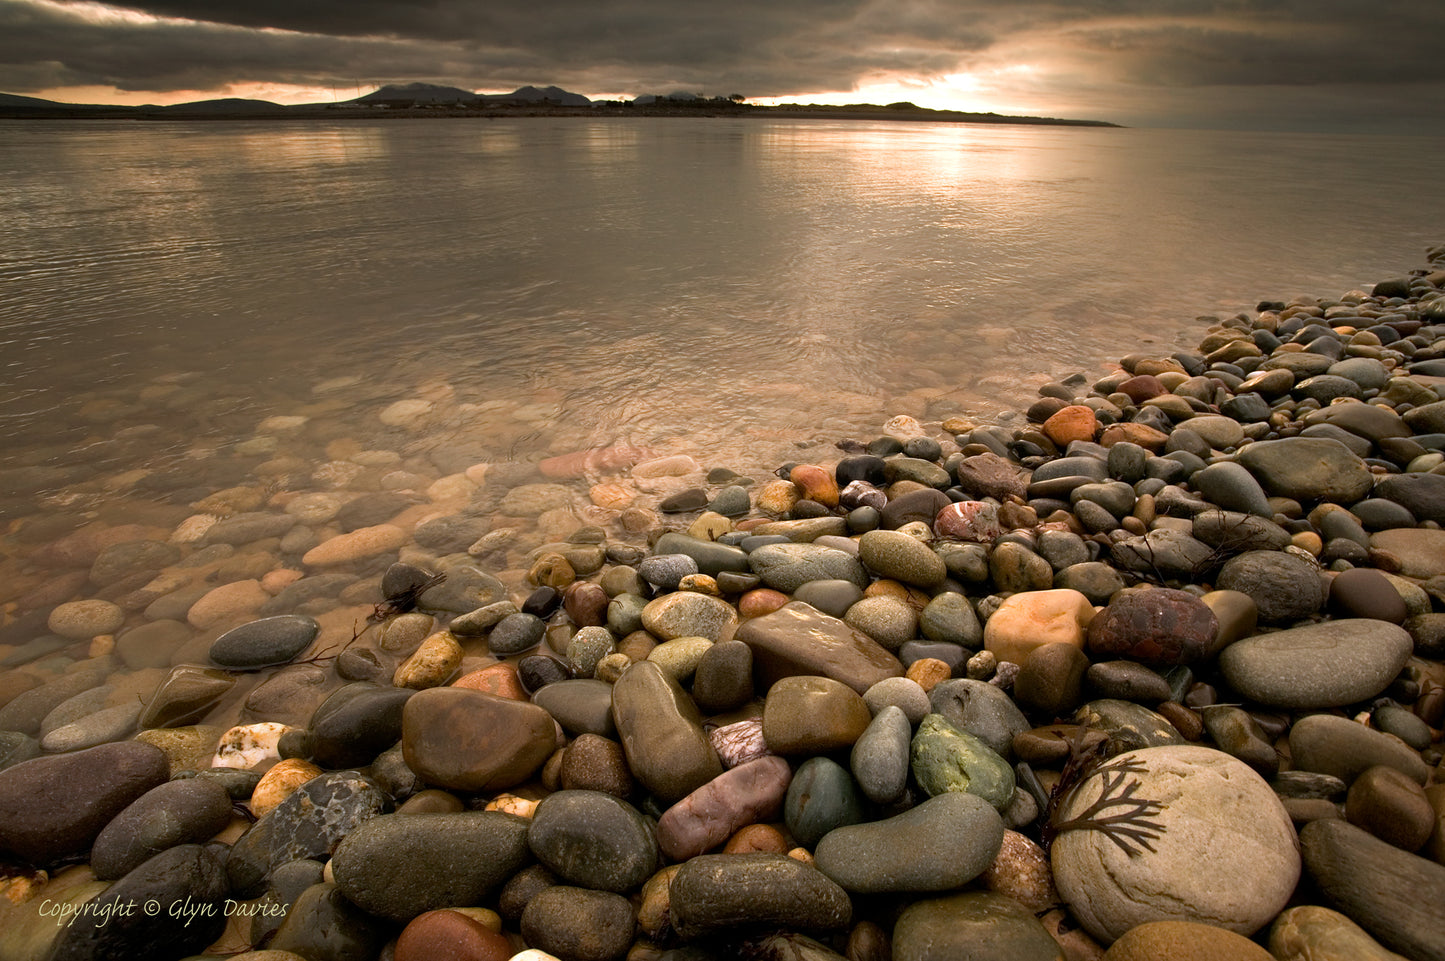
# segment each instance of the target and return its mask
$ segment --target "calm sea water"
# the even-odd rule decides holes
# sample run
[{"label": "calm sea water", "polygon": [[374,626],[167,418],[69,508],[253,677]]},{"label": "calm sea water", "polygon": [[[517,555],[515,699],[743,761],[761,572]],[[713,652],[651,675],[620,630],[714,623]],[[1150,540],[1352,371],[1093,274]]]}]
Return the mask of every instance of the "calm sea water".
[{"label": "calm sea water", "polygon": [[[264,416],[295,413],[351,420],[359,444],[369,444],[384,405],[413,396],[440,398],[468,415],[427,426],[438,444],[465,444],[471,457],[525,459],[621,441],[727,457],[796,437],[870,436],[893,413],[937,419],[959,411],[988,417],[1027,401],[1039,382],[1144,349],[1167,351],[1199,339],[1199,314],[1232,314],[1266,297],[1331,296],[1416,267],[1445,224],[1437,139],[821,121],[523,119],[314,123],[0,122],[0,437],[11,465],[87,456],[100,473],[147,465],[126,462],[242,438]],[[179,384],[188,403],[167,405]]]}]

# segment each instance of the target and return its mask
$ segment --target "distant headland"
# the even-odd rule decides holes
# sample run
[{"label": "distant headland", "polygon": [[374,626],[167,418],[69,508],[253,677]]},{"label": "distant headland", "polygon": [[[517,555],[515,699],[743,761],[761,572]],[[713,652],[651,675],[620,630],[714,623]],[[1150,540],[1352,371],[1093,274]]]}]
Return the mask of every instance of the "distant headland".
[{"label": "distant headland", "polygon": [[524,86],[509,94],[479,94],[459,88],[421,83],[384,86],[373,92],[348,101],[287,105],[261,100],[231,98],[167,105],[126,105],[74,104],[0,93],[0,119],[222,120],[435,118],[442,117],[627,117],[768,117],[1119,127],[1106,121],[1051,118],[930,109],[910,103],[829,105],[787,104],[768,106],[747,103],[742,95],[707,97],[686,93],[640,96],[632,100],[594,100],[558,87]]}]

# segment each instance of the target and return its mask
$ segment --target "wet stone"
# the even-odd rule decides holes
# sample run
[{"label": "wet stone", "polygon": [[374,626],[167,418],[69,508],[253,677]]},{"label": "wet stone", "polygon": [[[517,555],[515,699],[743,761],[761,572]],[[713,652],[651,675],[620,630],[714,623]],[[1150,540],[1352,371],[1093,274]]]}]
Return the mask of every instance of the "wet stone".
[{"label": "wet stone", "polygon": [[662,852],[674,861],[684,861],[720,845],[746,826],[777,819],[792,779],[791,767],[781,758],[773,756],[758,758],[731,768],[690,794],[665,812],[657,823],[657,839]]},{"label": "wet stone", "polygon": [[1030,909],[1009,897],[991,892],[975,891],[916,901],[903,911],[894,927],[891,956],[897,961],[940,961],[951,958],[1007,959],[1011,961],[1058,961],[1063,955],[1058,945]]},{"label": "wet stone", "polygon": [[533,703],[547,711],[565,730],[574,735],[592,734],[607,737],[615,736],[616,731],[611,712],[612,686],[603,681],[591,678],[576,678],[556,681],[539,689],[533,697]]},{"label": "wet stone", "polygon": [[171,670],[152,694],[138,720],[141,728],[162,728],[183,726],[197,722],[223,697],[236,685],[236,677],[222,671],[186,665],[182,665]]},{"label": "wet stone", "polygon": [[[137,742],[117,742],[67,754],[35,758],[0,770],[0,852],[40,865],[89,850],[95,838],[112,819],[137,799],[166,780],[169,774],[166,755],[154,746]],[[76,785],[86,786],[79,794]]]},{"label": "wet stone", "polygon": [[1088,626],[1088,651],[1098,659],[1125,658],[1149,664],[1173,665],[1199,662],[1211,650],[1218,628],[1218,621],[1213,612],[1194,595],[1181,591],[1162,588],[1148,588],[1124,593],[1110,603]]},{"label": "wet stone", "polygon": [[271,871],[280,864],[302,858],[320,860],[332,855],[340,841],[365,821],[385,812],[390,805],[390,798],[371,780],[352,770],[319,775],[306,782],[248,829],[234,844],[228,857],[226,869],[232,885],[242,897],[254,897],[260,894]]},{"label": "wet stone", "polygon": [[1230,683],[1249,699],[1274,707],[1309,709],[1341,706],[1369,699],[1383,691],[1401,670],[1414,649],[1407,631],[1373,619],[1343,619],[1250,637],[1229,646],[1220,655],[1219,666]]},{"label": "wet stone", "polygon": [[1318,820],[1305,825],[1300,834],[1305,866],[1311,878],[1340,911],[1375,937],[1380,943],[1408,957],[1434,961],[1445,958],[1445,944],[1438,935],[1445,927],[1445,866],[1421,858],[1379,839],[1342,820]]},{"label": "wet stone", "polygon": [[703,855],[689,860],[679,869],[670,886],[672,922],[680,937],[687,942],[751,930],[780,928],[802,931],[837,931],[846,928],[853,914],[847,893],[814,867],[778,854],[761,853],[734,855]]},{"label": "wet stone", "polygon": [[615,724],[633,774],[642,785],[667,803],[674,803],[722,772],[721,762],[702,730],[702,720],[696,706],[684,690],[655,664],[643,661],[631,665],[613,686],[612,709]]},{"label": "wet stone", "polygon": [[222,830],[231,820],[231,798],[216,781],[192,779],[164,783],[144,794],[113,819],[95,840],[90,860],[97,877],[106,880],[118,878],[156,854],[178,844],[203,842]]},{"label": "wet stone", "polygon": [[1150,747],[1158,747],[1182,744],[1184,737],[1163,716],[1140,705],[1121,700],[1104,698],[1091,701],[1081,706],[1074,716],[1076,722],[1101,731],[1108,735],[1111,743],[1111,753]]},{"label": "wet stone", "polygon": [[309,723],[311,756],[322,766],[330,768],[362,767],[370,764],[377,755],[397,742],[402,737],[402,717],[405,704],[415,692],[369,682],[355,682],[337,690],[317,708]]},{"label": "wet stone", "polygon": [[638,887],[657,869],[659,852],[651,827],[630,804],[612,795],[597,791],[565,790],[548,795],[537,808],[528,830],[528,845],[539,861],[560,878],[583,887],[622,893]]},{"label": "wet stone", "polygon": [[472,792],[494,791],[520,784],[535,773],[555,748],[555,724],[550,714],[533,704],[462,688],[431,688],[411,696],[403,709],[402,740],[406,764],[427,783],[440,787]]},{"label": "wet stone", "polygon": [[[103,958],[180,957],[200,951],[217,938],[227,925],[223,905],[230,895],[224,867],[212,849],[194,844],[182,844],[161,852],[132,870],[87,904],[90,912],[63,928],[48,957],[57,961],[86,961]],[[134,911],[124,907],[149,904],[184,905],[194,909],[193,913]]]},{"label": "wet stone", "polygon": [[1316,612],[1323,606],[1324,592],[1318,573],[1310,564],[1290,554],[1277,551],[1252,551],[1233,558],[1224,564],[1216,580],[1216,588],[1223,590],[1237,590],[1250,596],[1255,601],[1261,621],[1288,624]]},{"label": "wet stone", "polygon": [[914,779],[930,797],[949,792],[965,792],[977,795],[1001,811],[1011,802],[1015,785],[1014,772],[1005,760],[980,740],[950,724],[942,715],[930,714],[924,718],[913,738],[910,750],[910,763]]},{"label": "wet stone", "polygon": [[813,848],[824,835],[837,828],[865,820],[864,803],[848,770],[828,757],[815,756],[801,763],[788,786],[783,811],[789,833],[804,847]]},{"label": "wet stone", "polygon": [[564,885],[558,885],[541,891],[528,901],[519,924],[525,942],[553,956],[582,961],[617,961],[625,955],[633,940],[636,924],[636,912],[631,902],[618,894]]},{"label": "wet stone", "polygon": [[817,842],[816,857],[818,868],[849,892],[864,894],[948,890],[963,886],[990,867],[1003,841],[1004,825],[996,810],[984,800],[971,794],[949,793],[927,799],[908,811],[888,819],[837,827]]}]

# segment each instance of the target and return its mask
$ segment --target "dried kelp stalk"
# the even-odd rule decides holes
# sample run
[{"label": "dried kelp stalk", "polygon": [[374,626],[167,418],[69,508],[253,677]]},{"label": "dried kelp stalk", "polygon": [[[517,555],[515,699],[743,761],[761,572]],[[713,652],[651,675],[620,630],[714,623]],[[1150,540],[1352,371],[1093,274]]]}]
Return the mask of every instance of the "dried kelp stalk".
[{"label": "dried kelp stalk", "polygon": [[[1063,770],[1060,780],[1051,793],[1043,831],[1043,846],[1047,849],[1059,835],[1067,831],[1084,829],[1100,831],[1130,857],[1136,857],[1144,851],[1156,852],[1151,842],[1161,838],[1165,825],[1152,819],[1164,809],[1160,802],[1135,797],[1142,782],[1129,776],[1143,772],[1142,762],[1137,759],[1103,762],[1106,741],[1084,749],[1081,735],[1070,740],[1071,755]],[[1060,821],[1059,814],[1065,803],[1086,780],[1095,775],[1102,777],[1100,796],[1077,817]]]}]

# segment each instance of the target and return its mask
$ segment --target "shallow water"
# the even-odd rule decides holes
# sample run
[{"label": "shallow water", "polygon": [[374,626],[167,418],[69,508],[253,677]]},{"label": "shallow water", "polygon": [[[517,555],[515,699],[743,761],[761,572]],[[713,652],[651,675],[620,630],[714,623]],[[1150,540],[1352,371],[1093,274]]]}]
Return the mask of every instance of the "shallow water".
[{"label": "shallow water", "polygon": [[[1438,139],[814,121],[509,119],[447,122],[229,123],[8,122],[0,126],[0,380],[0,429],[11,465],[77,458],[111,474],[177,457],[195,444],[234,444],[267,415],[313,411],[319,395],[368,447],[378,409],[429,386],[487,414],[426,425],[434,445],[465,444],[478,459],[527,459],[620,441],[736,459],[764,444],[874,432],[889,414],[991,416],[1025,401],[1041,381],[1143,348],[1165,351],[1197,339],[1200,313],[1231,314],[1266,296],[1333,295],[1415,265],[1445,212],[1435,182]],[[164,404],[168,375],[198,386],[215,408]],[[144,443],[108,444],[95,426],[148,428]]]},{"label": "shallow water", "polygon": [[[1043,382],[1076,371],[1097,375],[1122,354],[1195,344],[1210,314],[1230,315],[1264,298],[1336,295],[1419,265],[1445,210],[1433,181],[1438,140],[806,121],[517,119],[497,121],[301,123],[0,123],[0,450],[0,664],[49,678],[108,645],[45,640],[45,615],[56,603],[100,596],[125,606],[111,704],[147,697],[171,664],[203,662],[211,639],[233,621],[187,613],[195,592],[249,580],[272,594],[305,572],[306,539],[203,548],[205,524],[252,509],[279,512],[302,493],[406,491],[423,503],[403,514],[405,530],[435,513],[489,517],[496,546],[473,554],[520,599],[531,551],[587,523],[603,524],[614,541],[643,541],[589,485],[619,472],[563,480],[564,509],[509,507],[507,490],[543,479],[526,465],[569,452],[625,443],[763,480],[786,459],[832,463],[840,438],[873,438],[893,414],[913,415],[933,430],[949,415],[1008,421]],[[137,524],[139,539],[177,543],[184,559],[131,581],[100,584],[73,563],[33,554],[71,533]],[[349,567],[353,585],[308,607],[324,624],[311,655],[335,650],[366,624],[384,557]],[[628,479],[620,496],[646,508],[694,478]],[[163,619],[176,625],[164,649],[123,652],[127,632]],[[206,720],[229,725],[266,673],[248,676]],[[297,532],[322,541],[340,531],[325,520]],[[399,556],[427,565],[435,554],[409,542]]]}]

